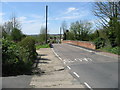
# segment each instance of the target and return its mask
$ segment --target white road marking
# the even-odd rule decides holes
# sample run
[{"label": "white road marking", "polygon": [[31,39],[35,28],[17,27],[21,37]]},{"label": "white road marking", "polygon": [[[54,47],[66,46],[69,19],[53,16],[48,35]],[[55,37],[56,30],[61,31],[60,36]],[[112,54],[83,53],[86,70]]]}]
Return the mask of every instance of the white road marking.
[{"label": "white road marking", "polygon": [[94,90],[85,82],[84,83],[90,90]]},{"label": "white road marking", "polygon": [[68,69],[72,69],[68,66],[67,67]]},{"label": "white road marking", "polygon": [[79,79],[79,75],[75,72],[72,73],[75,74]]},{"label": "white road marking", "polygon": [[53,48],[51,48],[54,54],[62,61],[62,58],[56,53],[55,52]]},{"label": "white road marking", "polygon": [[83,58],[83,60],[88,61],[87,58]]},{"label": "white road marking", "polygon": [[74,60],[77,61],[77,59]]},{"label": "white road marking", "polygon": [[78,60],[82,62],[82,59],[80,59]]},{"label": "white road marking", "polygon": [[87,59],[91,61],[93,60],[89,58],[88,58]]}]

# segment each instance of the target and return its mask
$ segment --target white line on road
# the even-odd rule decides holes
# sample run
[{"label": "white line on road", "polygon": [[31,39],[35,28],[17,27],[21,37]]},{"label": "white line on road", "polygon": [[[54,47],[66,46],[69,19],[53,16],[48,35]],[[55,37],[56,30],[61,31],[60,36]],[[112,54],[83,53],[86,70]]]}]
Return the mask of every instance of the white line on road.
[{"label": "white line on road", "polygon": [[93,60],[89,58],[88,58],[87,59],[91,61]]},{"label": "white line on road", "polygon": [[79,75],[75,72],[72,73],[75,74],[79,79]]},{"label": "white line on road", "polygon": [[77,61],[77,59],[74,60]]},{"label": "white line on road", "polygon": [[90,90],[94,90],[85,82],[84,83]]},{"label": "white line on road", "polygon": [[67,67],[68,69],[72,69],[68,66]]},{"label": "white line on road", "polygon": [[57,53],[56,54],[53,48],[52,49],[53,53],[61,60],[62,60],[62,57],[61,59]]},{"label": "white line on road", "polygon": [[80,59],[78,60],[82,62],[82,60]]},{"label": "white line on road", "polygon": [[88,61],[87,58],[85,58],[82,60]]}]

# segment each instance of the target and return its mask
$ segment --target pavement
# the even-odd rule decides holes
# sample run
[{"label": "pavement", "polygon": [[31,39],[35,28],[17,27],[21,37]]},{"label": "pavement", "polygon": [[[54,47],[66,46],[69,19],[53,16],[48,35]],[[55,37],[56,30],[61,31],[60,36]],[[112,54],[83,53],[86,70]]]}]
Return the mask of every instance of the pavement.
[{"label": "pavement", "polygon": [[6,77],[2,77],[2,88],[30,88],[30,84],[29,86],[32,76],[30,75],[21,75],[17,76],[12,76]]},{"label": "pavement", "polygon": [[54,53],[55,52],[51,50],[54,50],[50,48],[42,48],[39,50],[37,50],[38,54],[41,55],[41,58],[37,67],[41,69],[44,72],[43,75],[39,75],[39,74],[33,76],[31,81],[30,84],[33,88],[84,88],[84,85],[83,85],[74,78],[68,71],[69,71],[67,67],[65,66],[64,65],[58,58]]},{"label": "pavement", "polygon": [[66,44],[55,44],[54,43],[53,48],[56,54],[59,58],[69,70],[70,74],[74,77],[80,82],[82,83],[87,87],[91,89],[96,88],[118,88],[118,56],[116,55],[109,54],[105,54],[105,52],[98,52],[94,50],[90,50],[85,48],[75,46]]}]

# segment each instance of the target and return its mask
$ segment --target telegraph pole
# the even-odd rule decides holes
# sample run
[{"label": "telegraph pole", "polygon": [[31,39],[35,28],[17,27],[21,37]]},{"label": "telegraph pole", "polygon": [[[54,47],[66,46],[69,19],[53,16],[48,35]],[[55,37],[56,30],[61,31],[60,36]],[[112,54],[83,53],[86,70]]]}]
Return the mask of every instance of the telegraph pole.
[{"label": "telegraph pole", "polygon": [[60,44],[61,42],[61,26],[60,28]]},{"label": "telegraph pole", "polygon": [[46,45],[47,43],[47,38],[48,40],[47,33],[47,23],[48,11],[48,6],[46,4]]}]

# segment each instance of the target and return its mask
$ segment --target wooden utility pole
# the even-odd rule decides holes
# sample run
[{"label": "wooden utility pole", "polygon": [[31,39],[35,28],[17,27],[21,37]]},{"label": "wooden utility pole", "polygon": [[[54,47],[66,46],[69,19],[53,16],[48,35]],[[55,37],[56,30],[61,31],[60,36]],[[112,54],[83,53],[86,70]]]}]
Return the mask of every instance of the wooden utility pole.
[{"label": "wooden utility pole", "polygon": [[46,45],[47,43],[47,38],[48,40],[47,33],[47,23],[48,11],[48,6],[46,4]]},{"label": "wooden utility pole", "polygon": [[60,44],[61,42],[61,26],[60,28]]}]

